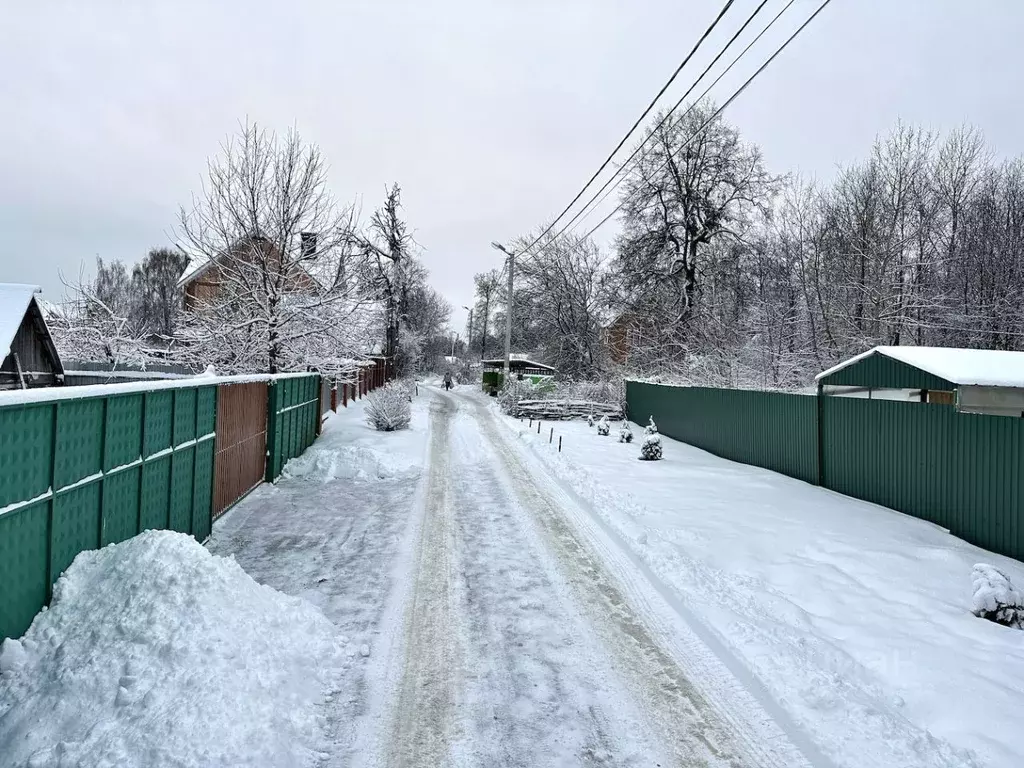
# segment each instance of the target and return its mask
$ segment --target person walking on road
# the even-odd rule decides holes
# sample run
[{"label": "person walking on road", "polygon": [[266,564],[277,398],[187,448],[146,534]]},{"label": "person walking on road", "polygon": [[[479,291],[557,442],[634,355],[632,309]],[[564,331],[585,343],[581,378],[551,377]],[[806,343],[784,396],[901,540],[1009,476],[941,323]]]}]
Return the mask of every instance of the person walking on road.
[{"label": "person walking on road", "polygon": [[444,374],[443,383],[446,391],[452,389],[453,385],[452,375],[450,371],[449,371]]}]

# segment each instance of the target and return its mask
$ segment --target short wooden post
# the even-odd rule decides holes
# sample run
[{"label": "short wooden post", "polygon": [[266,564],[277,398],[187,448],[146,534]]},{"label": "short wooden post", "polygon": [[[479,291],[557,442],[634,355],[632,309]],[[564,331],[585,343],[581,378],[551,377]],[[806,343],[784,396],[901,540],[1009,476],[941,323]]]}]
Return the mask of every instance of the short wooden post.
[{"label": "short wooden post", "polygon": [[558,446],[558,452],[561,453],[562,449],[562,436],[560,435]]},{"label": "short wooden post", "polygon": [[533,423],[532,416],[529,421],[528,428],[531,428],[532,430],[532,421]]},{"label": "short wooden post", "polygon": [[549,444],[551,444],[553,440],[553,426],[550,430],[549,439]]},{"label": "short wooden post", "polygon": [[538,422],[537,433],[540,434],[541,432],[541,422],[539,419]]}]

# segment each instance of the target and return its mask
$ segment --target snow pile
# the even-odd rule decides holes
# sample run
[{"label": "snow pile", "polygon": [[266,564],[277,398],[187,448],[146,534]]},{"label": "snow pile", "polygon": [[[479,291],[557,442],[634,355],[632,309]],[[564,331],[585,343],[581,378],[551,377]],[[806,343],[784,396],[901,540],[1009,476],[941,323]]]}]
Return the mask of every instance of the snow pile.
[{"label": "snow pile", "polygon": [[974,591],[972,612],[976,616],[1013,628],[1024,629],[1024,597],[1011,583],[1008,577],[995,567],[984,564],[975,564],[972,571],[972,579]]},{"label": "snow pile", "polygon": [[379,431],[393,431],[408,428],[411,418],[410,392],[407,385],[400,382],[391,382],[369,394],[365,411],[367,423]]},{"label": "snow pile", "polygon": [[276,485],[282,480],[327,483],[337,480],[381,481],[417,472],[423,465],[422,443],[426,433],[429,405],[429,398],[418,398],[412,404],[412,417],[409,429],[382,434],[368,425],[365,410],[369,403],[369,398],[352,403],[335,413],[329,413],[323,425],[321,435],[304,453],[287,462]]},{"label": "snow pile", "polygon": [[348,662],[337,642],[335,626],[310,604],[256,583],[232,560],[214,557],[190,537],[167,531],[149,531],[123,543],[80,554],[56,584],[51,608],[39,614],[22,641],[6,640],[0,653],[0,753],[4,766],[202,766],[313,765],[325,747],[321,707]]}]

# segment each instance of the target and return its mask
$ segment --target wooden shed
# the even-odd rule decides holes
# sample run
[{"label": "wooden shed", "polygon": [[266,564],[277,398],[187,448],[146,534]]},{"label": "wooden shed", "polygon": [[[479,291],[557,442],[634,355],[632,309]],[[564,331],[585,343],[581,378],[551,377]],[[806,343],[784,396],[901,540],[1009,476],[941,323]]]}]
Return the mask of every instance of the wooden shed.
[{"label": "wooden shed", "polygon": [[42,291],[38,286],[0,283],[0,350],[3,354],[3,360],[0,366],[0,390],[53,386],[63,384],[63,367],[36,297]]}]

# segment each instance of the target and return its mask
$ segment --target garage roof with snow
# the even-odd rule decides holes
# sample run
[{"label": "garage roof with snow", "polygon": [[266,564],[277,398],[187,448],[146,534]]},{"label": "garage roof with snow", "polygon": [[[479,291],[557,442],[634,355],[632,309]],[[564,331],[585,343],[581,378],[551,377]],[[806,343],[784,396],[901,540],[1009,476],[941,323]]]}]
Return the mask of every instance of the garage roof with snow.
[{"label": "garage roof with snow", "polygon": [[1024,388],[1024,352],[954,348],[902,346],[879,346],[826,370],[816,377],[817,384],[824,385],[854,386],[874,388],[945,390],[953,390],[962,385],[997,387]]}]

